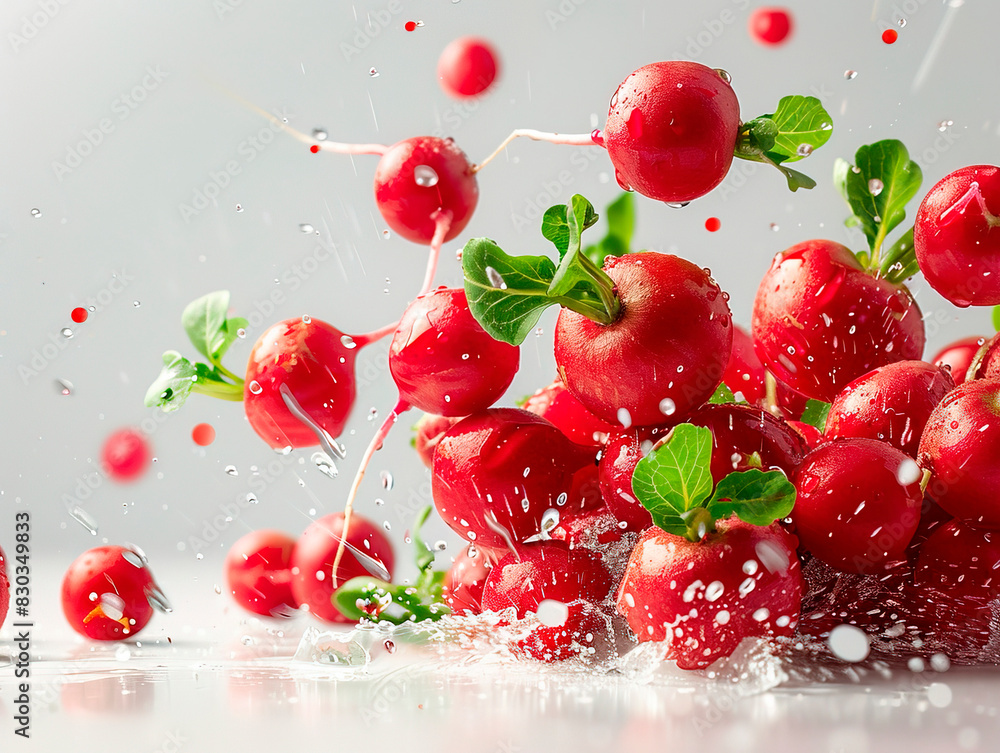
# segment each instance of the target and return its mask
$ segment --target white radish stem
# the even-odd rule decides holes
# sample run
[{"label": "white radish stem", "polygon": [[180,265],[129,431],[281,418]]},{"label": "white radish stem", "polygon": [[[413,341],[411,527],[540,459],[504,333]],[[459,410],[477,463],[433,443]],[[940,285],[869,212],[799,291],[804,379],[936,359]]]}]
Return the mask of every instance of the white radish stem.
[{"label": "white radish stem", "polygon": [[551,132],[544,132],[531,129],[516,129],[504,140],[496,150],[480,163],[472,167],[473,172],[478,172],[497,156],[515,139],[519,137],[526,137],[536,141],[544,141],[557,144],[581,146],[598,146],[591,134],[562,134]]},{"label": "white radish stem", "polygon": [[361,460],[359,467],[351,487],[344,510],[344,519],[337,550],[332,565],[332,575],[334,588],[339,587],[338,569],[347,542],[352,514],[354,501],[369,464],[376,450],[380,448],[399,415],[409,409],[410,405],[401,398],[374,435]]}]

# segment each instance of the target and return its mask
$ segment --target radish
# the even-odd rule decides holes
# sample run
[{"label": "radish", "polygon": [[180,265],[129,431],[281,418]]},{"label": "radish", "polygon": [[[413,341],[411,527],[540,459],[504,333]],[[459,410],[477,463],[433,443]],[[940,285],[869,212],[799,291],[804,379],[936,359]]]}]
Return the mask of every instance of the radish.
[{"label": "radish", "polygon": [[491,569],[488,556],[472,545],[468,545],[456,558],[444,577],[442,588],[442,594],[444,601],[454,614],[479,614],[482,610],[481,602],[485,582]]},{"label": "radish", "polygon": [[833,128],[830,116],[815,97],[790,96],[782,98],[774,112],[740,123],[739,106],[728,72],[685,60],[650,63],[630,73],[611,98],[605,129],[587,134],[548,133],[531,129],[516,129],[476,169],[484,167],[518,137],[561,144],[606,146],[621,188],[678,206],[701,196],[717,186],[726,175],[734,156],[771,165],[783,172],[791,190],[815,187],[815,181],[783,165],[805,157],[828,141]]},{"label": "radish", "polygon": [[833,241],[812,240],[797,244],[778,254],[759,286],[753,309],[752,334],[758,355],[775,376],[795,390],[811,398],[829,402],[850,382],[877,367],[898,361],[920,359],[924,345],[924,329],[919,308],[907,289],[867,273],[849,249]]},{"label": "radish", "polygon": [[1000,167],[989,165],[974,165],[961,168],[949,174],[935,185],[924,198],[917,213],[914,230],[914,247],[921,272],[933,288],[957,306],[1000,304],[1000,186]]},{"label": "radish", "polygon": [[920,547],[918,562],[915,571],[915,579],[918,584],[947,592],[955,596],[977,598],[984,602],[1000,597],[1000,533],[993,531],[981,531],[970,527],[957,520],[953,520],[934,531]]},{"label": "radish", "polygon": [[[331,513],[312,522],[296,542],[290,558],[291,590],[295,601],[319,619],[329,623],[351,622],[332,602],[334,592],[352,578],[368,573],[389,581],[394,564],[394,556],[390,542],[376,525],[360,516],[356,516],[351,531],[344,537],[345,520],[343,513]],[[344,540],[348,552],[340,562],[333,564]]]},{"label": "radish", "polygon": [[565,386],[559,379],[539,390],[525,401],[523,408],[544,418],[554,424],[572,441],[578,444],[591,444],[597,446],[603,445],[607,440],[610,433],[616,431],[616,427],[612,424],[603,421],[592,414],[583,405]]},{"label": "radish", "polygon": [[501,408],[473,414],[454,426],[439,443],[434,454],[432,488],[434,503],[443,520],[460,536],[478,546],[502,549],[515,545],[540,532],[546,511],[560,509],[568,499],[575,473],[585,465],[594,462],[595,452],[593,448],[573,444],[555,427],[546,420],[524,410]]},{"label": "radish", "polygon": [[750,14],[748,25],[751,37],[757,42],[765,46],[777,46],[786,42],[793,29],[793,25],[791,13],[787,8],[779,7],[758,7]]},{"label": "radish", "polygon": [[594,605],[605,599],[613,584],[610,573],[595,555],[584,549],[571,549],[559,541],[542,541],[518,546],[492,567],[483,587],[482,606],[484,611],[498,611],[513,608],[517,619],[522,619],[530,613],[536,613],[542,624],[517,643],[517,651],[536,659],[549,662],[567,659],[589,650],[605,622]]},{"label": "radish", "polygon": [[446,417],[433,414],[424,414],[414,427],[415,434],[411,442],[422,462],[429,470],[432,466],[433,453],[440,440],[450,428],[460,421],[462,417]]},{"label": "radish", "polygon": [[717,522],[715,531],[696,543],[653,526],[643,533],[631,555],[618,591],[617,605],[639,641],[668,641],[665,658],[674,660],[681,669],[701,669],[731,654],[745,637],[791,636],[795,631],[804,587],[794,537],[775,524],[766,527],[749,524],[735,518]]},{"label": "radish", "polygon": [[117,481],[133,481],[143,474],[147,469],[151,461],[152,453],[148,443],[143,433],[136,429],[124,428],[114,432],[105,439],[101,454],[102,466],[111,478]]},{"label": "radish", "polygon": [[245,535],[235,542],[228,552],[224,567],[225,576],[229,590],[237,604],[248,611],[266,617],[291,617],[297,606],[291,587],[290,560],[296,541],[280,531],[270,530],[255,530]]},{"label": "radish", "polygon": [[[801,416],[806,406],[807,398],[775,379],[766,369],[754,349],[753,340],[748,332],[738,325],[733,324],[733,349],[722,381],[735,395],[742,395],[744,401],[752,405],[767,409],[776,415]],[[774,395],[769,395],[770,383],[774,381]]]},{"label": "radish", "polygon": [[931,363],[948,368],[956,385],[963,383],[975,356],[979,349],[985,342],[987,338],[972,336],[951,343],[940,350],[933,358],[929,359]]},{"label": "radish", "polygon": [[482,94],[492,86],[498,74],[499,66],[497,53],[489,42],[479,37],[466,36],[455,39],[444,48],[437,62],[437,75],[442,88],[450,96],[461,99],[475,97]]},{"label": "radish", "polygon": [[1000,378],[1000,335],[996,335],[981,345],[974,355],[967,374],[967,379],[995,379]]},{"label": "radish", "polygon": [[602,452],[598,467],[601,490],[608,510],[625,530],[642,531],[652,525],[652,516],[632,492],[632,479],[636,465],[649,451],[654,443],[669,434],[670,426],[640,427],[613,434]]},{"label": "radish", "polygon": [[795,532],[805,549],[827,564],[843,572],[856,573],[880,572],[905,559],[906,550],[918,527],[923,497],[920,470],[914,461],[897,448],[874,439],[853,438],[829,441],[807,454],[792,477],[796,491],[796,501],[791,517]]},{"label": "radish", "polygon": [[930,415],[920,441],[918,457],[921,467],[930,472],[932,478],[927,492],[947,512],[974,528],[986,530],[1000,529],[1000,379],[978,379],[967,381],[950,392]]},{"label": "radish", "polygon": [[937,405],[955,385],[948,370],[922,361],[902,361],[876,369],[850,383],[833,401],[826,424],[826,435],[831,438],[852,437],[864,437],[885,441],[912,457],[916,457],[921,435],[931,413]]}]

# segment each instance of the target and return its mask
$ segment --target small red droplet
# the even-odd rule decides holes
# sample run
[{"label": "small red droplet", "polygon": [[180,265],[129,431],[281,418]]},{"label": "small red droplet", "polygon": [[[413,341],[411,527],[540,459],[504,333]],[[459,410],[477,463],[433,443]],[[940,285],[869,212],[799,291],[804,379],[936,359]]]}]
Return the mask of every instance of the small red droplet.
[{"label": "small red droplet", "polygon": [[714,232],[718,231],[721,227],[721,222],[719,218],[715,217],[709,217],[705,222],[705,228],[710,232]]},{"label": "small red droplet", "polygon": [[885,30],[882,34],[882,41],[887,44],[892,44],[897,41],[898,37],[898,32],[894,29],[890,29]]},{"label": "small red droplet", "polygon": [[313,145],[310,147],[310,151],[314,154],[318,153],[320,151],[320,147],[317,145]]},{"label": "small red droplet", "polygon": [[752,37],[759,43],[766,46],[777,46],[786,41],[792,30],[792,20],[791,13],[784,7],[761,7],[753,11],[749,19],[749,29]]},{"label": "small red droplet", "polygon": [[209,445],[214,441],[216,434],[214,427],[210,424],[206,423],[200,423],[193,428],[192,433],[192,438],[195,444],[203,447]]},{"label": "small red droplet", "polygon": [[106,440],[102,449],[102,464],[107,473],[114,479],[120,481],[128,481],[136,478],[144,472],[150,462],[151,452],[143,434],[138,430],[126,428],[112,433]]},{"label": "small red droplet", "polygon": [[81,307],[76,307],[71,313],[71,318],[73,322],[77,323],[81,323],[85,322],[88,318],[88,313],[86,309]]},{"label": "small red droplet", "polygon": [[413,21],[407,21],[404,25],[404,29],[409,32],[414,31],[417,27],[417,23]]}]

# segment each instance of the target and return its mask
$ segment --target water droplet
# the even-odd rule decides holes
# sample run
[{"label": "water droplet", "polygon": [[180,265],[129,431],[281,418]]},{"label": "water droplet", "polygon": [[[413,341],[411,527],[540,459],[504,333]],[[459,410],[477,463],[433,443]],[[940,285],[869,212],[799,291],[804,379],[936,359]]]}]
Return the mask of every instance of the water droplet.
[{"label": "water droplet", "polygon": [[447,542],[443,540],[439,540],[434,543],[433,547],[434,551],[442,552],[447,550]]},{"label": "water droplet", "polygon": [[626,125],[629,134],[633,139],[637,139],[641,138],[643,131],[643,118],[641,110],[638,108],[633,108],[630,113],[627,120]]},{"label": "water droplet", "polygon": [[807,143],[803,143],[798,146],[796,152],[798,156],[805,157],[809,156],[813,151],[813,146]]},{"label": "water droplet", "polygon": [[312,136],[315,140],[320,141],[324,141],[328,139],[328,132],[323,128],[318,127],[312,130]]},{"label": "water droplet", "polygon": [[897,21],[897,25],[901,28],[905,27],[907,22],[905,18],[900,17]]},{"label": "water droplet", "polygon": [[858,71],[849,69],[845,71],[844,76],[846,80],[853,80],[858,76]]},{"label": "water droplet", "polygon": [[382,235],[384,239],[388,239],[391,237],[391,233],[389,229],[386,229],[382,231]]},{"label": "water droplet", "polygon": [[556,500],[557,506],[564,506],[568,500],[568,494],[564,492],[559,494]]},{"label": "water droplet", "polygon": [[676,410],[676,402],[669,398],[665,398],[659,402],[659,410],[666,416],[670,416],[674,414]]},{"label": "water droplet", "polygon": [[245,329],[240,327],[237,331],[237,337],[240,339],[245,339],[247,333]]},{"label": "water droplet", "polygon": [[762,622],[768,619],[770,615],[769,608],[763,607],[754,611],[752,615],[753,619],[758,622]]},{"label": "water droplet", "polygon": [[942,132],[946,131],[948,128],[954,125],[954,120],[943,120],[938,123],[938,131]]},{"label": "water droplet", "polygon": [[368,72],[370,77],[373,78],[379,77],[380,75],[379,71],[374,67],[371,67]]},{"label": "water droplet", "polygon": [[438,174],[432,167],[425,165],[417,165],[414,169],[414,179],[417,185],[423,187],[432,187],[438,184],[439,180]]},{"label": "water droplet", "polygon": [[717,74],[727,83],[732,83],[732,76],[726,70],[722,69],[714,69]]},{"label": "water droplet", "polygon": [[117,593],[107,592],[100,595],[100,607],[106,617],[112,620],[117,621],[121,620],[124,615],[125,606],[125,602]]},{"label": "water droplet", "polygon": [[539,604],[536,611],[537,616],[542,625],[552,628],[559,627],[565,624],[569,614],[569,608],[565,603],[552,599],[543,599]]},{"label": "water droplet", "polygon": [[383,469],[380,473],[380,481],[383,489],[387,490],[391,490],[394,484],[394,480],[391,472]]},{"label": "water droplet", "polygon": [[70,516],[84,527],[92,535],[96,536],[98,532],[98,523],[91,515],[78,505],[75,505],[69,512]]},{"label": "water droplet", "polygon": [[347,335],[344,335],[340,338],[342,346],[348,349],[353,349],[357,347],[357,345],[351,336]]},{"label": "water droplet", "polygon": [[832,629],[828,638],[828,644],[833,654],[844,661],[853,663],[862,661],[868,656],[870,649],[869,638],[863,631],[853,625],[841,624]]},{"label": "water droplet", "polygon": [[302,223],[298,226],[301,233],[307,234],[312,234],[315,230],[314,226],[308,223]]},{"label": "water droplet", "polygon": [[393,641],[389,639],[386,639],[383,644],[385,649],[390,655],[395,653],[396,647]]},{"label": "water droplet", "polygon": [[620,408],[617,412],[617,419],[620,424],[626,429],[631,426],[632,420],[630,412],[625,408]]},{"label": "water droplet", "polygon": [[[153,584],[146,589],[145,594],[148,603],[156,610],[162,613],[171,613],[173,609],[171,602],[158,585]],[[203,555],[199,553],[196,559],[203,559]]]},{"label": "water droplet", "polygon": [[42,216],[41,210],[37,208],[32,208],[34,209],[31,209],[30,213],[33,217],[38,218]]},{"label": "water droplet", "polygon": [[707,602],[713,602],[720,598],[724,592],[725,588],[722,582],[717,580],[710,583],[706,588],[704,593],[704,597]]},{"label": "water droplet", "polygon": [[244,211],[244,209],[242,205],[238,203],[235,208],[238,213],[240,213]]},{"label": "water droplet", "polygon": [[682,209],[687,206],[691,202],[665,202],[666,206],[672,209]]},{"label": "water droplet", "polygon": [[878,196],[882,191],[884,187],[883,182],[877,178],[873,178],[868,181],[868,188],[870,193],[874,196]]},{"label": "water droplet", "polygon": [[255,505],[259,503],[259,498],[253,493],[251,492],[246,495],[245,499],[249,504],[253,504]]},{"label": "water droplet", "polygon": [[591,139],[595,145],[600,146],[605,146],[604,136],[602,130],[594,128],[591,133]]},{"label": "water droplet", "polygon": [[389,531],[391,531],[391,525],[388,520],[384,521],[383,522],[383,526],[384,530]]},{"label": "water droplet", "polygon": [[496,269],[491,266],[487,266],[485,269],[486,276],[491,285],[496,289],[505,290],[507,287],[502,277]]},{"label": "water droplet", "polygon": [[255,380],[253,380],[249,383],[248,388],[251,393],[255,395],[259,395],[263,390],[262,386]]},{"label": "water droplet", "polygon": [[321,473],[330,478],[338,478],[339,472],[332,458],[326,452],[320,451],[315,451],[311,457],[311,461]]}]

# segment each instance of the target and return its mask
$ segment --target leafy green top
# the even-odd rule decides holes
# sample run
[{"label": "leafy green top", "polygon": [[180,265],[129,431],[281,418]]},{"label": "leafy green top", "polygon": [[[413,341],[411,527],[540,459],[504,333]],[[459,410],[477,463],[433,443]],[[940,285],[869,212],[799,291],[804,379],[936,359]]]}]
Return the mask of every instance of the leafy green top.
[{"label": "leafy green top", "polygon": [[918,271],[913,245],[913,227],[905,231],[889,249],[884,251],[884,245],[888,234],[903,222],[906,216],[905,205],[918,193],[922,180],[922,172],[919,166],[911,160],[904,144],[898,140],[890,139],[862,146],[856,152],[854,166],[841,158],[835,162],[834,181],[838,190],[850,206],[852,214],[846,221],[847,226],[857,226],[864,232],[869,244],[869,251],[859,253],[858,257],[864,267],[893,282],[901,282]]},{"label": "leafy green top", "polygon": [[746,122],[741,127],[734,154],[738,158],[770,164],[780,170],[786,177],[790,190],[795,191],[800,188],[812,189],[816,184],[814,180],[801,173],[786,167],[784,163],[801,160],[826,143],[832,134],[832,119],[816,97],[795,95],[783,97],[779,102],[775,112],[763,115]]},{"label": "leafy green top", "polygon": [[574,195],[568,204],[551,206],[542,217],[542,235],[554,244],[559,254],[558,266],[547,256],[509,256],[493,240],[475,237],[466,243],[462,256],[466,296],[473,316],[494,338],[518,346],[534,328],[543,310],[550,305],[559,304],[603,324],[612,323],[619,316],[620,304],[615,294],[613,281],[582,251],[581,238],[583,232],[599,219],[591,203],[581,195]]},{"label": "leafy green top", "polygon": [[821,432],[824,432],[831,407],[831,404],[818,400],[808,399],[800,420],[805,423],[813,426]]},{"label": "leafy green top", "polygon": [[781,471],[765,471],[754,469],[729,474],[713,487],[710,465],[712,449],[712,434],[709,429],[688,424],[680,424],[672,429],[635,468],[632,485],[634,495],[651,514],[655,525],[668,532],[698,541],[713,530],[715,521],[736,515],[745,522],[763,526],[788,515],[794,504],[795,488]]},{"label": "leafy green top", "polygon": [[229,291],[216,291],[193,301],[182,312],[182,323],[192,344],[210,363],[191,362],[176,351],[167,351],[162,355],[163,366],[160,374],[147,391],[144,402],[147,407],[159,407],[165,412],[177,410],[193,391],[222,399],[242,401],[244,380],[225,368],[221,361],[227,350],[247,325],[247,319],[228,316],[230,296]]}]

